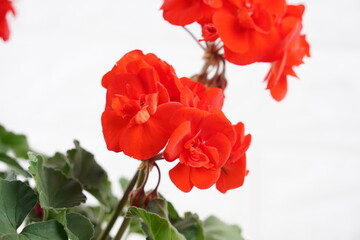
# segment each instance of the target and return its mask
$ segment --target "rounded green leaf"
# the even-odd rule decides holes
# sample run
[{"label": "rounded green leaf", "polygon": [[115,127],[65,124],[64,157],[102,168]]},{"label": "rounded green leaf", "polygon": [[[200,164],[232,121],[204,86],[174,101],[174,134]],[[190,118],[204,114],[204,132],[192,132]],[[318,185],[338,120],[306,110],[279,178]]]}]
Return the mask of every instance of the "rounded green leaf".
[{"label": "rounded green leaf", "polygon": [[68,240],[68,237],[62,225],[56,221],[52,220],[53,221],[42,222],[31,224],[25,227],[21,233],[20,234],[19,239],[22,240]]},{"label": "rounded green leaf", "polygon": [[16,233],[16,229],[20,226],[24,219],[36,203],[37,197],[33,190],[26,184],[20,181],[8,181],[0,178],[0,234],[7,234]]},{"label": "rounded green leaf", "polygon": [[130,207],[126,217],[134,218],[138,218],[142,221],[143,225],[143,229],[145,233],[150,239],[157,240],[163,239],[170,240],[185,240],[185,237],[181,234],[172,226],[168,220],[154,213],[149,212],[143,209],[135,207]]},{"label": "rounded green leaf", "polygon": [[89,240],[93,237],[94,233],[94,228],[89,219],[77,213],[70,213],[66,215],[67,225],[67,229],[74,235],[75,235],[78,240]]},{"label": "rounded green leaf", "polygon": [[74,179],[66,177],[63,173],[52,168],[47,167],[43,166],[44,160],[42,156],[34,154],[30,154],[30,164],[29,171],[35,179],[36,184],[36,188],[39,193],[40,205],[44,208],[53,208],[57,209],[74,207],[86,201],[86,196],[82,192],[82,187],[80,183]]},{"label": "rounded green leaf", "polygon": [[75,148],[67,151],[67,156],[72,169],[71,176],[78,180],[82,185],[86,191],[87,191],[100,201],[99,202],[110,209],[114,205],[115,199],[111,191],[111,185],[106,172],[96,161],[93,154],[92,154],[81,147],[79,141],[74,141],[75,145]]},{"label": "rounded green leaf", "polygon": [[244,240],[244,239],[241,234],[241,230],[238,226],[234,225],[229,225],[223,222],[217,218],[213,216],[208,217],[203,223],[204,230],[205,234],[205,239],[208,240],[222,240],[226,239],[237,240]]}]

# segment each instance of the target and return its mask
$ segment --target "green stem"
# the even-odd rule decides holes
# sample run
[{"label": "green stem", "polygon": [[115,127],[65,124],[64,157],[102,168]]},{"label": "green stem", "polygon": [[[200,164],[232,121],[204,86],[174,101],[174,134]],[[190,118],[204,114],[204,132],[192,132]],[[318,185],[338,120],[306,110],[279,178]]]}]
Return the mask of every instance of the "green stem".
[{"label": "green stem", "polygon": [[136,173],[129,184],[126,189],[113,214],[106,228],[102,233],[98,239],[101,240],[106,240],[108,237],[109,233],[117,219],[124,207],[129,197],[129,195],[133,189],[137,181],[139,173],[139,171],[138,169]]},{"label": "green stem", "polygon": [[131,218],[125,217],[124,218],[124,219],[119,229],[119,230],[113,240],[120,240],[125,232],[125,231],[129,225],[131,220]]}]

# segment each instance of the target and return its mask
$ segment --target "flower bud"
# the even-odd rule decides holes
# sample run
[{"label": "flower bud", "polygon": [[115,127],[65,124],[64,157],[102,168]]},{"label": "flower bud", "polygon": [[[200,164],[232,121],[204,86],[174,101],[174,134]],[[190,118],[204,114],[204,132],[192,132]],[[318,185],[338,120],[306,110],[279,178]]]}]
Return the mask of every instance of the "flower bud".
[{"label": "flower bud", "polygon": [[130,206],[141,207],[143,207],[145,203],[146,199],[146,195],[143,188],[141,187],[137,189],[136,189],[130,193],[129,200],[130,198]]},{"label": "flower bud", "polygon": [[36,217],[40,218],[41,220],[43,217],[44,212],[39,203],[36,203],[35,207],[34,205],[34,210]]},{"label": "flower bud", "polygon": [[159,197],[157,190],[158,189],[156,189],[152,190],[146,197],[145,202],[145,207],[147,207],[150,201],[152,201],[154,199],[160,198]]}]

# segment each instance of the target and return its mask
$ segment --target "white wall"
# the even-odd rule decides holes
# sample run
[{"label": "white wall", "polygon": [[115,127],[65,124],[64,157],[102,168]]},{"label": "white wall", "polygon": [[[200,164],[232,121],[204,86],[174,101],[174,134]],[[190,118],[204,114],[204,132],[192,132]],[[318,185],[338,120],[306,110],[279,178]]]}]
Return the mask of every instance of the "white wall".
[{"label": "white wall", "polygon": [[[295,70],[302,80],[290,79],[288,97],[281,103],[274,102],[265,90],[265,85],[262,81],[269,65],[259,64],[243,67],[231,65],[228,71],[229,84],[224,111],[233,122],[243,121],[254,139],[248,154],[249,175],[243,188],[231,191],[224,195],[213,189],[203,191],[195,190],[186,194],[176,189],[167,176],[167,172],[172,165],[162,161],[163,179],[159,190],[182,211],[195,211],[203,218],[213,213],[228,222],[240,224],[249,240],[302,240],[306,239],[335,240],[360,240],[360,106],[360,79],[359,75],[360,51],[360,2],[356,0],[337,1],[333,0],[303,0],[307,7],[304,19],[304,29],[311,44],[312,59],[305,59],[306,64]],[[114,190],[119,193],[117,179],[121,176],[131,177],[138,163],[119,154],[107,152],[101,133],[100,116],[105,102],[105,91],[100,85],[101,78],[124,53],[137,48],[147,52],[153,52],[174,66],[179,76],[189,76],[199,71],[201,64],[201,50],[181,28],[173,26],[164,21],[159,10],[161,0],[78,0],[74,1],[16,0],[17,17],[11,20],[11,37],[9,42],[0,42],[0,123],[14,131],[27,134],[32,147],[47,154],[72,148],[72,139],[77,138],[84,147],[90,150],[109,173],[114,183]]]}]

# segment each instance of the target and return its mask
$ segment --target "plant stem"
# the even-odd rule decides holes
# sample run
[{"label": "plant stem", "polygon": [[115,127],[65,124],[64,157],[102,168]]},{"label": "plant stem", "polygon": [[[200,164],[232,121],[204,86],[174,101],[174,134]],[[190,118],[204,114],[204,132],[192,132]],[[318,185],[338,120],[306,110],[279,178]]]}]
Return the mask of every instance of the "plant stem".
[{"label": "plant stem", "polygon": [[129,184],[126,189],[113,214],[106,228],[102,233],[98,239],[101,240],[106,240],[108,237],[109,233],[117,219],[124,207],[129,197],[129,195],[133,189],[137,181],[139,173],[139,170],[137,170],[137,171]]},{"label": "plant stem", "polygon": [[196,37],[195,37],[191,31],[184,26],[183,25],[183,29],[187,32],[189,33],[189,34],[197,43],[204,51],[206,51],[205,47],[201,44],[200,43]]},{"label": "plant stem", "polygon": [[132,219],[125,216],[123,221],[116,235],[113,240],[120,240],[128,226],[129,226],[131,220]]}]

